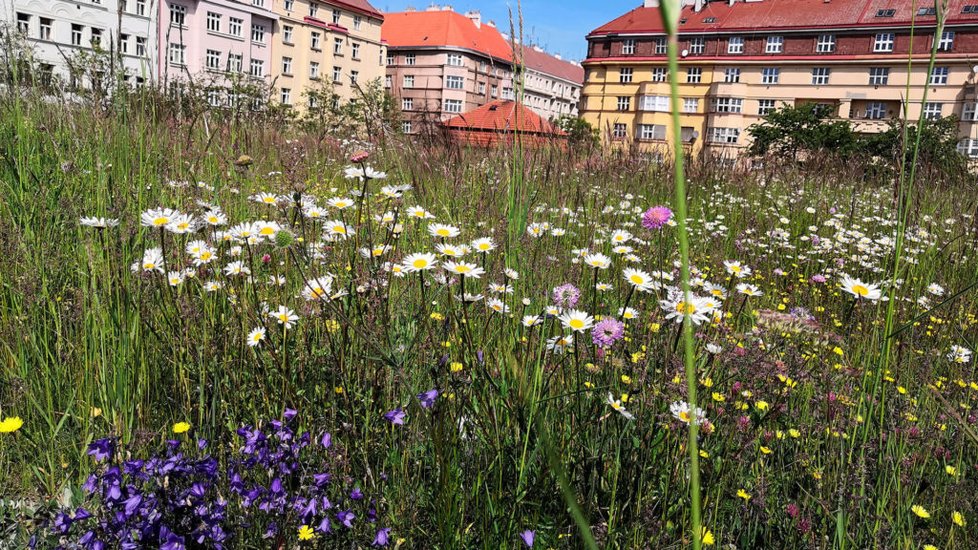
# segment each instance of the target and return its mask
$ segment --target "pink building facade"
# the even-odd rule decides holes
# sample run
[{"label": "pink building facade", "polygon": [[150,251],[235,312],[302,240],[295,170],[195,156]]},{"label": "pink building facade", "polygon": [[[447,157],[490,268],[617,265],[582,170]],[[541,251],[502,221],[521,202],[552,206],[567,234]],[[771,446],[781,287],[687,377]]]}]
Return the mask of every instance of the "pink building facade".
[{"label": "pink building facade", "polygon": [[208,101],[215,106],[229,102],[225,88],[232,82],[248,78],[268,84],[272,71],[272,51],[274,23],[279,18],[265,6],[273,0],[253,0],[248,4],[227,0],[161,0],[159,19],[159,73],[161,81],[168,83],[185,81],[192,77],[202,85],[208,87]]}]

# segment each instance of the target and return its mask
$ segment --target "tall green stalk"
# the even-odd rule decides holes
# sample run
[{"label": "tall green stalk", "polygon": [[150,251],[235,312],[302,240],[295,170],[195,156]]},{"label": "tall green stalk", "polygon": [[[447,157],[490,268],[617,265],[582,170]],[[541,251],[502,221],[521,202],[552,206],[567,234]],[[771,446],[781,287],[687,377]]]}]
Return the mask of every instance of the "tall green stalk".
[{"label": "tall green stalk", "polygon": [[[668,63],[670,75],[671,112],[672,122],[672,142],[674,169],[675,208],[681,259],[681,284],[684,308],[690,303],[690,267],[684,163],[679,109],[678,64],[678,22],[681,7],[679,0],[664,0],[661,4],[662,16],[668,36]],[[702,535],[699,468],[698,431],[698,419],[695,414],[697,407],[697,379],[694,358],[694,338],[692,322],[688,309],[684,309],[682,335],[688,394],[688,404],[692,412],[688,438],[688,449],[690,464],[690,505],[693,548],[699,550],[702,545]]]}]

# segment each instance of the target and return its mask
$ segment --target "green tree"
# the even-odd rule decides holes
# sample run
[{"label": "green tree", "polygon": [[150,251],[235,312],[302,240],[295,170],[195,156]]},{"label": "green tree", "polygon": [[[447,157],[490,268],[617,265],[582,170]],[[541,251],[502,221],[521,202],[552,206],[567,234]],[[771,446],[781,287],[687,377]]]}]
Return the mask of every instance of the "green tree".
[{"label": "green tree", "polygon": [[[906,123],[899,119],[891,121],[886,131],[863,138],[863,148],[867,154],[883,159],[894,170],[899,170],[901,159],[905,163],[913,163],[913,145],[917,139],[918,125],[920,129],[920,145],[917,157],[918,172],[943,179],[954,179],[969,175],[967,158],[957,150],[959,120],[955,115],[934,120],[925,120],[920,126],[915,122]],[[904,142],[904,128],[906,124],[906,142]]]},{"label": "green tree", "polygon": [[570,115],[562,115],[553,120],[553,124],[559,129],[566,133],[569,144],[573,147],[588,148],[597,145],[599,138],[598,130],[585,120],[579,117]]},{"label": "green tree", "polygon": [[795,106],[785,106],[768,113],[762,122],[751,126],[747,130],[752,139],[750,154],[757,156],[773,154],[797,161],[800,153],[828,152],[844,157],[849,157],[856,153],[859,147],[859,138],[848,121],[830,119],[831,110],[820,104],[809,103]]}]

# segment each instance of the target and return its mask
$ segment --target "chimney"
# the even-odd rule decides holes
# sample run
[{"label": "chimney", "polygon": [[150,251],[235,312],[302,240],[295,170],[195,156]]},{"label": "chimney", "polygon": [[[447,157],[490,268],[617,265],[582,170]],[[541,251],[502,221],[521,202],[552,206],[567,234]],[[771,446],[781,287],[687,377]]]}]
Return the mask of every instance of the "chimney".
[{"label": "chimney", "polygon": [[426,8],[426,11],[430,12],[441,11],[441,7],[435,4],[433,4]]},{"label": "chimney", "polygon": [[659,0],[644,0],[644,2],[643,7],[648,8],[655,8],[659,7]]},{"label": "chimney", "polygon": [[705,0],[695,0],[694,7],[694,12],[698,12],[702,11],[702,10],[705,5]]},{"label": "chimney", "polygon": [[486,25],[492,28],[496,28],[496,25],[494,21],[490,20],[486,22]]},{"label": "chimney", "polygon": [[481,28],[481,15],[479,11],[472,10],[466,13],[465,16],[472,21],[477,28]]},{"label": "chimney", "polygon": [[562,60],[562,56],[559,54],[554,54],[554,58],[556,58],[558,60]]}]

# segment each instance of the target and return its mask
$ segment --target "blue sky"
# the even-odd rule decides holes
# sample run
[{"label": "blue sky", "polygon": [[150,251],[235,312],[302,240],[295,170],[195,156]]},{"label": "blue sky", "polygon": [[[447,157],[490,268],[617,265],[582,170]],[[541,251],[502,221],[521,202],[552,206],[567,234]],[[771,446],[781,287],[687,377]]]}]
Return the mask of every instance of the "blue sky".
[{"label": "blue sky", "polygon": [[[524,36],[553,53],[560,54],[568,59],[579,60],[584,57],[586,50],[586,33],[642,4],[642,0],[522,0],[524,22]],[[450,4],[455,11],[463,13],[470,10],[481,11],[484,20],[494,20],[502,33],[509,30],[509,7],[516,11],[516,0],[440,0],[437,4]],[[432,4],[431,0],[371,0],[372,4],[382,11],[402,11],[410,7],[422,10]]]}]

